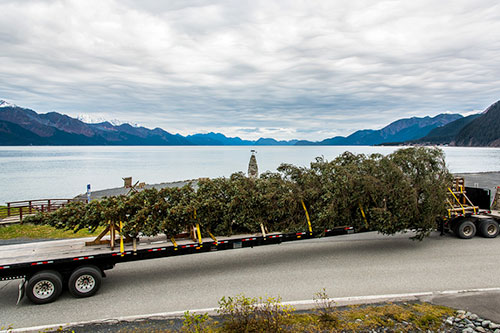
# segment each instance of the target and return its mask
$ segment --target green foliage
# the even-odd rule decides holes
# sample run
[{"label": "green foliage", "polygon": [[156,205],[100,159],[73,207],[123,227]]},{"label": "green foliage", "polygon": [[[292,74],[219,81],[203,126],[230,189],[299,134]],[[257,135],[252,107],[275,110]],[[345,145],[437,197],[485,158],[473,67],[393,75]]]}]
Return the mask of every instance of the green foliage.
[{"label": "green foliage", "polygon": [[292,315],[294,308],[281,304],[281,297],[252,298],[241,295],[233,297],[223,297],[219,302],[219,306],[218,313],[223,317],[223,327],[224,331],[235,332],[275,332],[286,331],[286,327],[287,321]]},{"label": "green foliage", "polygon": [[443,214],[446,209],[447,188],[449,187],[452,181],[452,176],[446,168],[443,152],[439,149],[419,148],[407,148],[409,149],[399,150],[395,152],[388,157],[402,172],[405,178],[410,184],[413,194],[411,198],[413,202],[410,207],[414,210],[410,216],[412,220],[411,228],[418,232],[416,238],[421,239],[428,234],[435,226],[436,217]]},{"label": "green foliage", "polygon": [[324,287],[320,292],[315,293],[313,299],[316,304],[316,310],[318,314],[321,321],[332,322],[338,322],[338,316],[335,310],[336,303],[331,299],[330,299]]},{"label": "green foliage", "polygon": [[436,149],[419,147],[402,149],[386,156],[378,154],[366,155],[346,152],[330,162],[318,157],[308,168],[283,163],[276,173],[267,172],[256,178],[248,178],[242,173],[236,173],[227,178],[199,179],[196,191],[191,183],[181,188],[147,189],[129,196],[110,197],[87,204],[73,202],[51,214],[38,214],[27,218],[31,223],[46,224],[59,228],[75,231],[86,228],[92,231],[112,221],[123,222],[122,234],[134,237],[141,235],[152,236],[163,233],[170,237],[187,230],[191,224],[199,223],[203,232],[210,232],[217,235],[260,232],[262,224],[268,231],[307,231],[306,215],[301,203],[306,205],[314,231],[319,232],[337,226],[353,226],[357,230],[372,230],[387,234],[410,230],[416,230],[416,239],[422,239],[434,229],[436,217],[445,213],[446,190],[451,182],[451,176],[445,165],[443,151]]},{"label": "green foliage", "polygon": [[184,316],[183,325],[180,332],[199,333],[206,333],[215,332],[213,326],[214,324],[208,314],[193,314],[188,311],[185,311]]},{"label": "green foliage", "polygon": [[13,324],[9,324],[8,326],[0,326],[0,330],[3,332],[8,332],[8,333],[12,332],[12,331],[14,328]]},{"label": "green foliage", "polygon": [[197,218],[203,229],[209,230],[211,232],[218,235],[231,235],[233,231],[232,225],[233,221],[232,217],[229,213],[234,194],[234,188],[230,180],[226,178],[217,178],[213,179],[199,179],[195,205],[197,212]]},{"label": "green foliage", "polygon": [[41,224],[49,225],[58,229],[71,230],[75,232],[82,229],[87,228],[94,230],[91,221],[88,222],[84,219],[87,211],[87,204],[80,202],[71,202],[61,208],[51,213],[38,213],[32,216],[28,216],[24,219],[24,223]]},{"label": "green foliage", "polygon": [[[324,289],[313,296],[317,305],[316,310],[309,313],[297,313],[293,308],[283,305],[280,297],[273,298],[251,297],[240,295],[233,297],[223,297],[219,302],[218,313],[221,317],[221,323],[210,327],[218,332],[359,332],[365,332],[387,328],[391,331],[404,332],[427,331],[438,331],[443,328],[445,319],[454,313],[450,308],[424,303],[383,304],[354,306],[346,308],[337,308]],[[202,320],[205,324],[207,319]]]},{"label": "green foliage", "polygon": [[187,229],[187,227],[195,222],[195,212],[196,206],[195,202],[196,198],[196,193],[190,184],[181,188],[166,188],[160,191],[159,194],[164,208],[160,227],[167,236],[173,236]]}]

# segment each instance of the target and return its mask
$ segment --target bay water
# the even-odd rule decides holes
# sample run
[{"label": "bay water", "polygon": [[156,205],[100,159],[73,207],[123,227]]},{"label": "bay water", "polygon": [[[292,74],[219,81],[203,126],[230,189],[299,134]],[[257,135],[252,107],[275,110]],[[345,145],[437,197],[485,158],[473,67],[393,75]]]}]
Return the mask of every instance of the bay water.
[{"label": "bay water", "polygon": [[[307,166],[319,155],[330,161],[345,151],[368,154],[375,153],[388,154],[401,147],[342,146],[203,146],[27,146],[25,147],[0,147],[0,204],[10,201],[52,198],[71,198],[86,191],[87,184],[91,184],[92,190],[97,190],[123,186],[122,177],[133,177],[133,184],[137,181],[151,184],[208,177],[228,176],[235,172],[242,171],[246,173],[251,149],[256,149],[259,172],[274,171],[282,163],[289,163],[301,166]],[[449,169],[455,173],[500,171],[500,148],[443,147]]]}]

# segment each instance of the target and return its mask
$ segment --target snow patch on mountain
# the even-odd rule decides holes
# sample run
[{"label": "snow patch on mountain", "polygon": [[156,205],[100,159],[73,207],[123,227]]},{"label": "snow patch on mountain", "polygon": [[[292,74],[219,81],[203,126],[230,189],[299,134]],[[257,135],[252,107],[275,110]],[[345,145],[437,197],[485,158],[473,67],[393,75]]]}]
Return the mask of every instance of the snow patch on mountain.
[{"label": "snow patch on mountain", "polygon": [[13,104],[10,103],[4,100],[0,100],[0,107],[18,107],[17,105]]},{"label": "snow patch on mountain", "polygon": [[138,124],[132,124],[118,120],[119,119],[113,119],[109,120],[102,116],[98,116],[87,114],[81,114],[77,116],[77,119],[85,123],[92,124],[107,122],[113,125],[114,126],[119,126],[124,124],[128,124],[134,127],[140,127],[140,125]]}]

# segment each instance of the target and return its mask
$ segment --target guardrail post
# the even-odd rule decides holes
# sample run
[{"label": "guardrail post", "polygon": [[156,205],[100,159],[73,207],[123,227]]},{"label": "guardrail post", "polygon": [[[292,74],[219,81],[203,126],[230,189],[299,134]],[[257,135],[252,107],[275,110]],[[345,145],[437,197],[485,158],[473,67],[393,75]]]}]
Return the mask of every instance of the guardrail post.
[{"label": "guardrail post", "polygon": [[29,201],[29,212],[31,215],[32,211],[32,201]]},{"label": "guardrail post", "polygon": [[22,208],[24,207],[20,207],[19,211],[20,223],[21,224],[23,224],[23,215]]},{"label": "guardrail post", "polygon": [[10,203],[7,203],[7,215],[9,218],[10,214]]},{"label": "guardrail post", "polygon": [[51,201],[49,198],[48,202],[48,206],[47,211],[49,211],[50,213],[51,209]]},{"label": "guardrail post", "polygon": [[44,210],[44,206],[42,203],[41,207],[41,211],[43,214]]}]

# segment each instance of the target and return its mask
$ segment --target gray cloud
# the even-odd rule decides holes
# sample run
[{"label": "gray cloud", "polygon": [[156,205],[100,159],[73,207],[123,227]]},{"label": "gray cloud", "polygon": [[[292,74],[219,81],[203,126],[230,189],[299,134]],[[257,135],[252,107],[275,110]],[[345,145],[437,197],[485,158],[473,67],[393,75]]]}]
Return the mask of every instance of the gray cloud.
[{"label": "gray cloud", "polygon": [[379,128],[401,117],[433,115],[447,111],[465,113],[483,109],[500,97],[500,4],[493,0],[424,1],[410,2],[345,0],[314,2],[279,1],[132,1],[105,0],[71,1],[0,1],[0,98],[44,112],[55,110],[72,115],[86,114],[131,122],[185,134],[207,131],[219,131],[231,136],[250,138],[269,135],[279,139],[321,139],[337,135],[345,135],[359,128]]}]

